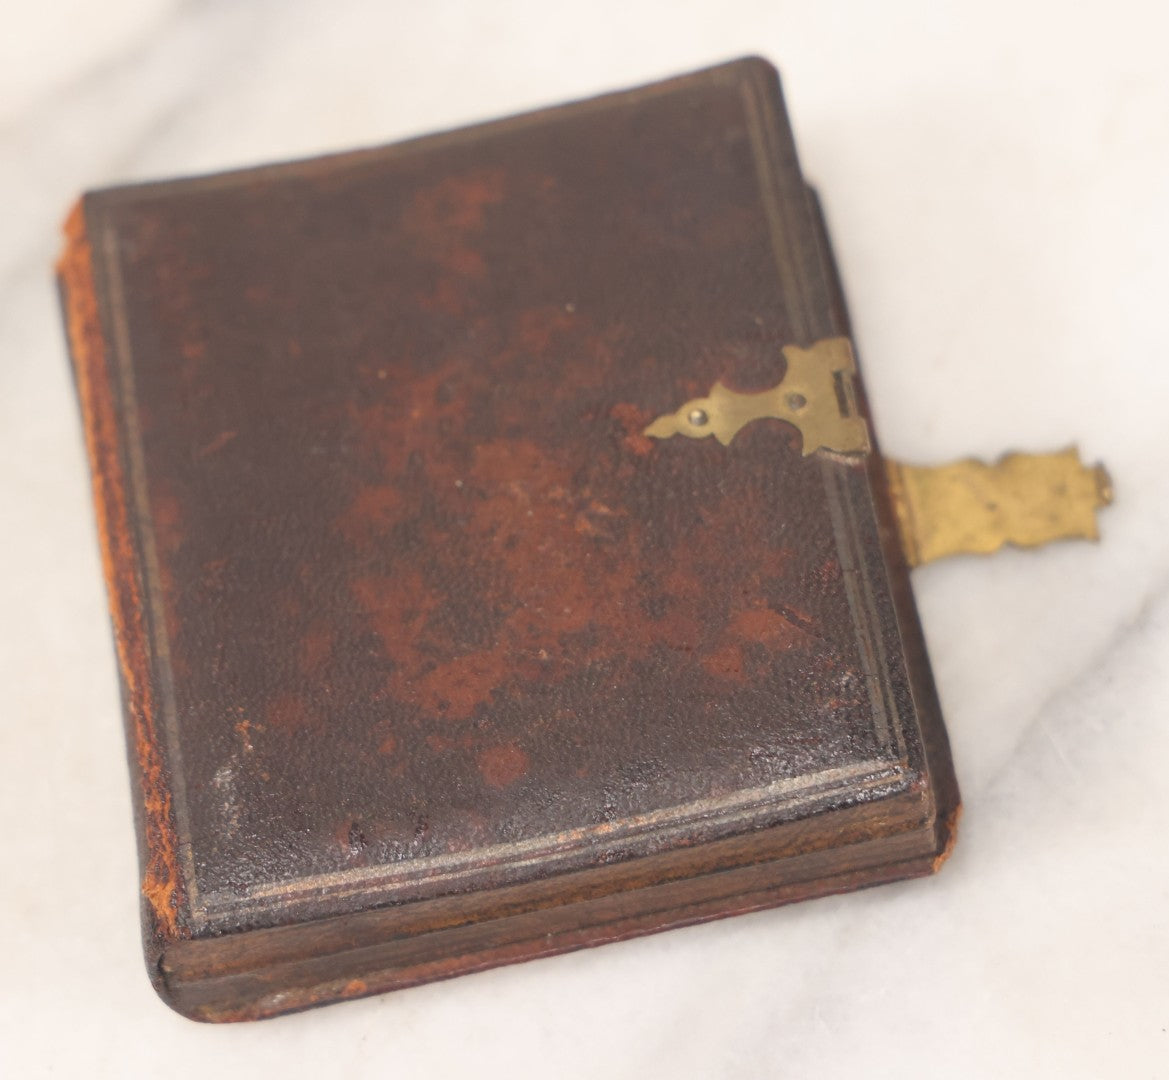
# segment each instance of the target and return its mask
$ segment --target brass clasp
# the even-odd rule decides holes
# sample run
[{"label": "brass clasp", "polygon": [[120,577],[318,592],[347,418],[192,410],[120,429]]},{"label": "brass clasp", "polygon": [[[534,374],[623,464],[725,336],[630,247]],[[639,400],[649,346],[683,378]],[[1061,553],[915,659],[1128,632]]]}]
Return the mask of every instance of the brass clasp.
[{"label": "brass clasp", "polygon": [[1072,447],[1060,452],[1045,454],[1007,454],[992,465],[971,459],[938,466],[912,466],[885,460],[903,548],[909,566],[917,566],[949,555],[991,553],[1007,543],[1030,548],[1061,539],[1099,539],[1095,510],[1112,502],[1112,483],[1104,465],[1084,466],[1077,448]]},{"label": "brass clasp", "polygon": [[842,337],[820,340],[807,349],[792,345],[782,348],[788,367],[779,385],[758,393],[738,393],[716,382],[708,397],[691,399],[674,412],[662,415],[643,430],[646,435],[663,440],[679,434],[695,439],[713,435],[721,444],[728,446],[742,428],[756,419],[773,418],[793,424],[801,433],[804,456],[821,449],[844,454],[867,454],[870,445],[866,423],[858,414],[852,378],[856,369],[849,339]]}]

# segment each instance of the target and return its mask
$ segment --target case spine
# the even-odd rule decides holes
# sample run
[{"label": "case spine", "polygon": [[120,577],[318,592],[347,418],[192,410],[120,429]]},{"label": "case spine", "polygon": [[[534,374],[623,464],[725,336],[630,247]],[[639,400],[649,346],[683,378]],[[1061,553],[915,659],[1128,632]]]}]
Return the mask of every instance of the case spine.
[{"label": "case spine", "polygon": [[166,941],[189,936],[182,915],[185,908],[167,764],[157,729],[156,695],[151,672],[149,634],[144,612],[139,565],[115,398],[116,392],[107,337],[103,329],[92,245],[83,199],[74,208],[64,224],[65,245],[56,269],[90,468],[97,527],[121,682],[128,749],[135,790],[135,813],[139,837],[141,884],[148,965],[153,979],[159,979],[158,960]]}]

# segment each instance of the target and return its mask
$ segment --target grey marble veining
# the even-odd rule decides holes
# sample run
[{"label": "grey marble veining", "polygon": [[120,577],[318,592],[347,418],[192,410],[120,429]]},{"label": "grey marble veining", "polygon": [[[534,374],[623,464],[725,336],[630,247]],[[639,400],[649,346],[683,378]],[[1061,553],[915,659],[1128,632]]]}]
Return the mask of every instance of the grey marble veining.
[{"label": "grey marble veining", "polygon": [[[697,1077],[1169,1076],[1169,467],[1169,330],[1163,313],[1169,288],[1169,84],[1162,53],[1169,20],[1157,4],[992,1],[970,8],[911,0],[883,4],[665,3],[380,3],[370,0],[13,1],[0,12],[0,714],[1,916],[7,935],[0,994],[0,1075],[167,1075]],[[152,995],[139,961],[134,851],[117,691],[81,444],[51,277],[60,221],[78,191],[101,184],[203,171],[384,141],[640,82],[747,52],[762,52],[781,66],[805,166],[827,204],[882,443],[888,453],[915,462],[1079,443],[1086,459],[1109,464],[1118,500],[1102,517],[1104,541],[942,563],[915,571],[915,585],[967,804],[956,854],[937,878],[781,909],[247,1027],[206,1029],[171,1014]]]}]

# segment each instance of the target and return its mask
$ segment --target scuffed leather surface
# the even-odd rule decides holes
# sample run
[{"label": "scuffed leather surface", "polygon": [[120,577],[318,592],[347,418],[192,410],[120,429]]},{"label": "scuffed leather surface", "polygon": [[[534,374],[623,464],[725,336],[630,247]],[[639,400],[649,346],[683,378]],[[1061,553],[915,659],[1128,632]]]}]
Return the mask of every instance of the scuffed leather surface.
[{"label": "scuffed leather surface", "polygon": [[[879,748],[819,459],[801,457],[796,431],[774,420],[753,423],[727,448],[711,440],[647,440],[643,425],[719,380],[741,391],[773,386],[783,373],[781,345],[832,330],[830,314],[794,313],[781,278],[816,265],[812,226],[793,157],[777,182],[801,202],[786,207],[789,250],[775,254],[742,89],[760,73],[748,64],[738,77],[682,81],[667,91],[402,148],[216,178],[98,194],[88,208],[124,304],[122,393],[136,412],[140,529],[182,839],[197,900],[243,898],[309,875],[410,863],[619,823],[660,810],[871,759]],[[863,468],[839,462],[852,487],[864,492]],[[599,863],[623,854],[599,840],[589,858]],[[888,631],[888,665],[899,671],[895,632]],[[854,508],[874,537],[871,502]]]}]

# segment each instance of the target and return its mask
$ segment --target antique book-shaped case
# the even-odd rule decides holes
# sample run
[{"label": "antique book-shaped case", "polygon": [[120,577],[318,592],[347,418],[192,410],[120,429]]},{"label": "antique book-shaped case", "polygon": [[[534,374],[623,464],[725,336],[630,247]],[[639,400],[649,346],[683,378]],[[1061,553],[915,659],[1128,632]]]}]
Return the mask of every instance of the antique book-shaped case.
[{"label": "antique book-shaped case", "polygon": [[847,317],[817,204],[802,178],[774,69],[751,58],[628,92],[383,148],[193,179],[87,193],[69,219],[59,278],[92,470],[124,698],[142,867],[141,893],[148,967],[159,991],[179,1011],[204,1021],[254,1018],[930,871],[951,847],[959,801],[881,460],[849,347]]}]

